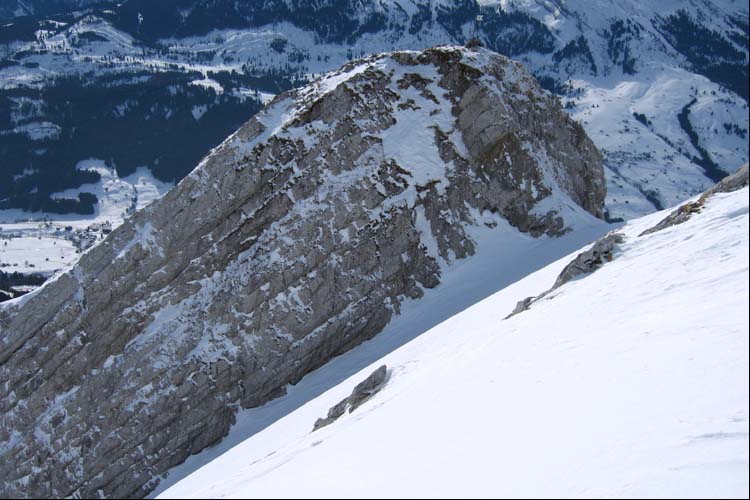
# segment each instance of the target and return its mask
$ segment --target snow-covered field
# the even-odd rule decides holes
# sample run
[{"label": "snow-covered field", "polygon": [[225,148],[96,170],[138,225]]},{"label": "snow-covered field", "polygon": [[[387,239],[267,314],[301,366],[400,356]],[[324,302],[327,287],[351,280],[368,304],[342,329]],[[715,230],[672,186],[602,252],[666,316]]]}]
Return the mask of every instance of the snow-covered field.
[{"label": "snow-covered field", "polygon": [[77,169],[96,171],[102,179],[96,184],[85,184],[75,189],[71,189],[52,195],[53,198],[75,198],[80,192],[88,192],[96,195],[99,200],[93,215],[32,213],[17,209],[7,210],[0,210],[0,223],[9,228],[14,224],[44,221],[45,217],[83,230],[91,224],[109,222],[116,226],[134,211],[144,207],[162,195],[174,185],[160,181],[154,177],[146,167],[139,167],[134,173],[121,178],[101,160],[91,159],[78,162]]},{"label": "snow-covered field", "polygon": [[[593,274],[566,284],[527,311],[504,321],[519,299],[545,291],[575,252],[509,286],[498,280],[495,294],[443,322],[388,355],[378,356],[401,328],[412,339],[420,333],[419,315],[397,317],[384,333],[305,377],[288,395],[261,408],[242,412],[237,426],[254,435],[161,494],[161,498],[336,497],[515,497],[747,497],[749,488],[748,243],[748,188],[710,198],[704,210],[685,223],[644,237],[637,236],[667,215],[664,211],[631,222],[622,229],[625,238],[612,261]],[[312,424],[383,362],[391,372],[385,388],[356,411],[313,433]],[[444,290],[456,297],[492,282],[488,276],[511,260],[500,258],[502,248],[479,245],[488,253],[463,265],[479,261],[488,267],[447,271]],[[345,380],[262,430],[265,426],[299,405],[299,392],[320,393],[338,377]],[[216,448],[188,460],[187,467],[219,454]],[[369,366],[350,362],[353,358],[366,359],[369,351]],[[464,309],[448,305],[448,315]],[[544,259],[527,252],[528,261]],[[350,377],[352,365],[362,369]]]},{"label": "snow-covered field", "polygon": [[77,258],[76,249],[72,242],[61,236],[54,236],[39,230],[40,236],[35,237],[31,236],[12,237],[7,239],[0,237],[0,270],[8,272],[35,273],[50,274],[73,263]]},{"label": "snow-covered field", "polygon": [[173,185],[156,180],[146,167],[140,167],[133,174],[121,178],[111,169],[106,167],[102,160],[91,160],[80,161],[77,168],[97,171],[102,178],[97,184],[85,184],[78,188],[64,191],[52,196],[60,198],[76,198],[81,191],[95,194],[99,200],[92,215],[69,214],[31,213],[16,209],[0,211],[0,270],[12,272],[52,274],[71,265],[77,260],[78,250],[84,249],[89,244],[103,239],[107,232],[121,224],[123,220],[135,211],[144,207],[168,191]]}]

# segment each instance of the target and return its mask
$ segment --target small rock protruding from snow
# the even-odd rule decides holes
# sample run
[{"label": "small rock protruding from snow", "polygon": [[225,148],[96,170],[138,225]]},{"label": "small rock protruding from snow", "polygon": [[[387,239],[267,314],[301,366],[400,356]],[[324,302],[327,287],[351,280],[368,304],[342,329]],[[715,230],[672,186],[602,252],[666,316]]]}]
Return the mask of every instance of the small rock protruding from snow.
[{"label": "small rock protruding from snow", "polygon": [[615,231],[611,231],[598,240],[587,250],[580,253],[569,263],[565,267],[558,276],[552,287],[537,296],[528,297],[518,302],[512,312],[504,319],[507,319],[513,316],[529,309],[533,303],[547,296],[553,291],[568,282],[580,276],[589,274],[600,268],[604,263],[612,260],[616,245],[624,241],[624,236],[620,233]]},{"label": "small rock protruding from snow", "polygon": [[590,249],[577,255],[576,258],[565,267],[558,277],[552,289],[554,289],[581,275],[592,273],[607,261],[612,261],[615,245],[624,241],[624,237],[619,232],[610,232],[602,238],[596,241]]},{"label": "small rock protruding from snow", "polygon": [[319,418],[314,425],[313,432],[332,423],[343,415],[348,408],[351,413],[384,387],[388,377],[387,365],[382,365],[373,372],[363,381],[357,385],[349,396],[330,408],[325,418]]}]

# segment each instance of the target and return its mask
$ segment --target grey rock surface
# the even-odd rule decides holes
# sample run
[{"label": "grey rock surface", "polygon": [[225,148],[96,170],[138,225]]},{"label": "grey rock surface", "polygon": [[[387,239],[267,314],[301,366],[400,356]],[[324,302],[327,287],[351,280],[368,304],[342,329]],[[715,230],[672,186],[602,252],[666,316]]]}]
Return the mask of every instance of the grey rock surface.
[{"label": "grey rock surface", "polygon": [[0,497],[143,497],[155,486],[158,476],[226,435],[239,408],[256,407],[283,393],[285,386],[381,331],[406,297],[417,298],[440,283],[442,262],[470,257],[476,248],[467,231],[483,211],[501,215],[519,230],[534,235],[559,235],[567,230],[566,218],[602,214],[605,186],[601,156],[582,130],[518,63],[482,49],[444,47],[418,52],[395,52],[355,61],[303,88],[282,94],[212,152],[169,193],[135,215],[83,255],[77,265],[30,295],[0,306]]},{"label": "grey rock surface", "polygon": [[695,201],[684,204],[658,223],[657,225],[642,232],[639,236],[643,236],[657,232],[672,226],[686,222],[695,213],[701,212],[700,211],[709,197],[717,193],[731,192],[742,188],[748,185],[748,164],[746,163],[734,174],[727,176],[705,192]]},{"label": "grey rock surface", "polygon": [[388,374],[386,365],[382,365],[374,371],[363,381],[358,384],[353,390],[351,394],[329,409],[326,417],[317,419],[314,424],[313,431],[329,425],[342,416],[348,408],[350,413],[354,411],[365,402],[382,389],[386,382]]},{"label": "grey rock surface", "polygon": [[605,263],[611,261],[614,257],[614,253],[616,246],[624,241],[624,236],[620,233],[615,231],[611,231],[599,239],[588,249],[580,253],[570,262],[561,271],[552,287],[536,296],[528,297],[518,302],[513,310],[505,319],[509,318],[529,309],[536,302],[546,297],[556,289],[568,282],[581,276],[587,275],[597,270]]},{"label": "grey rock surface", "polygon": [[605,263],[612,260],[616,244],[622,243],[624,239],[623,235],[617,232],[610,232],[598,240],[587,250],[579,254],[568,264],[562,270],[552,287],[554,289],[559,287],[571,280],[583,275],[589,274],[595,271]]},{"label": "grey rock surface", "polygon": [[508,319],[520,313],[530,309],[531,305],[536,301],[542,298],[548,294],[550,291],[549,289],[538,296],[531,296],[524,299],[518,301],[512,312],[507,316],[503,319]]}]

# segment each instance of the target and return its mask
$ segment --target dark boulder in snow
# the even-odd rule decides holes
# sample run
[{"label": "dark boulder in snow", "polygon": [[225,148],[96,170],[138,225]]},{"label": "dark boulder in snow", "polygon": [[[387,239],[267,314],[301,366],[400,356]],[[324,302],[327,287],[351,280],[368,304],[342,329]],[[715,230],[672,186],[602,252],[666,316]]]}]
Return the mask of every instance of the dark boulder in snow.
[{"label": "dark boulder in snow", "polygon": [[363,381],[357,385],[349,396],[330,408],[325,418],[319,418],[314,425],[313,431],[317,430],[332,423],[339,418],[344,415],[347,409],[351,413],[383,388],[387,379],[388,374],[386,365],[382,365],[372,373]]},{"label": "dark boulder in snow", "polygon": [[564,267],[551,288],[543,292],[537,296],[528,297],[518,302],[513,311],[504,319],[507,319],[513,316],[529,309],[533,303],[547,296],[556,289],[568,282],[581,276],[587,275],[597,270],[605,263],[611,261],[614,257],[614,252],[617,244],[622,243],[624,239],[623,235],[615,231],[610,231],[608,234],[598,240],[587,250],[580,253],[569,263]]},{"label": "dark boulder in snow", "polygon": [[612,261],[615,245],[624,241],[622,234],[615,232],[611,232],[606,235],[595,242],[591,248],[579,254],[561,271],[552,288],[554,289],[559,287],[571,280],[583,275],[593,272],[606,262]]}]

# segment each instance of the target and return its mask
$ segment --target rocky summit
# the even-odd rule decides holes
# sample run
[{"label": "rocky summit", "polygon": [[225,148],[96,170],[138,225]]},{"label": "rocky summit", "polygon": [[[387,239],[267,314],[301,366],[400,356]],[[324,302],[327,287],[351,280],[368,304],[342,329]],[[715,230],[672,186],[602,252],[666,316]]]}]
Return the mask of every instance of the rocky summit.
[{"label": "rocky summit", "polygon": [[280,95],[218,147],[169,193],[132,217],[82,256],[78,264],[33,293],[0,307],[0,497],[141,497],[155,487],[158,476],[226,435],[239,408],[255,407],[283,393],[285,386],[382,330],[405,298],[418,298],[441,281],[441,265],[473,256],[476,243],[467,235],[487,211],[502,216],[514,227],[533,236],[562,234],[583,211],[602,216],[605,187],[601,156],[582,129],[564,113],[555,97],[544,91],[518,63],[481,48],[438,47],[420,52],[392,52],[354,61],[306,86]]}]

